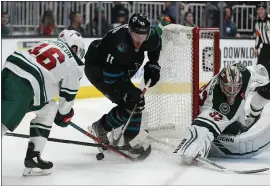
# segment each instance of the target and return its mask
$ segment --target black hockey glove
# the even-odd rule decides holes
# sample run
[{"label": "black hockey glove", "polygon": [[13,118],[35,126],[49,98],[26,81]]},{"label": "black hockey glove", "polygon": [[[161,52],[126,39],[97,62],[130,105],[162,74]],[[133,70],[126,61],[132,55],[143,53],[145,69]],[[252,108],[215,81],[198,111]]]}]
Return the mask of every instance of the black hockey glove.
[{"label": "black hockey glove", "polygon": [[131,89],[125,94],[123,100],[124,98],[125,104],[125,108],[128,113],[131,113],[135,107],[136,105],[136,109],[133,111],[136,113],[141,113],[144,108],[145,104],[145,100],[141,90],[138,88],[135,87]]},{"label": "black hockey glove", "polygon": [[222,134],[233,135],[237,135],[241,133],[245,132],[249,129],[247,127],[240,122],[238,121],[236,121],[234,122],[228,126],[223,130]]},{"label": "black hockey glove", "polygon": [[61,127],[67,127],[71,122],[72,117],[74,116],[74,112],[73,107],[68,114],[64,115],[60,114],[59,111],[57,112],[54,122],[55,124]]},{"label": "black hockey glove", "polygon": [[145,66],[144,67],[144,80],[145,84],[147,83],[150,78],[151,80],[151,82],[149,87],[152,87],[159,81],[160,77],[160,70],[161,68],[157,62],[147,62]]}]

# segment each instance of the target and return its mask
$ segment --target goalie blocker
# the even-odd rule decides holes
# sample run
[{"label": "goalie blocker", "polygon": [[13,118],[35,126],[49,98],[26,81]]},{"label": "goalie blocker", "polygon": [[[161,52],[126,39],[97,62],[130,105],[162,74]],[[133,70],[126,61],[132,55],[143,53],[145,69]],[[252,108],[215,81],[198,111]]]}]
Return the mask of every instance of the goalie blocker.
[{"label": "goalie blocker", "polygon": [[[181,157],[182,162],[187,164],[191,163],[193,159],[199,156],[206,157],[210,150],[212,143],[213,147],[210,153],[214,155],[214,148],[218,152],[223,152],[221,153],[216,153],[216,156],[221,156],[240,157],[248,157],[256,155],[261,152],[262,148],[266,147],[269,143],[270,137],[266,135],[269,130],[269,126],[264,126],[264,131],[258,130],[256,133],[248,132],[238,135],[232,138],[233,143],[223,143],[222,136],[225,137],[225,131],[227,135],[237,134],[242,131],[243,123],[245,123],[245,112],[244,107],[246,102],[245,98],[252,86],[263,86],[269,82],[268,76],[263,76],[266,74],[260,74],[262,66],[257,65],[256,72],[253,67],[249,67],[249,69],[239,63],[223,68],[220,73],[213,77],[208,84],[202,87],[200,91],[200,113],[193,121],[191,126],[186,129],[181,143],[173,153],[178,153]],[[251,139],[253,146],[249,145]],[[250,154],[246,156],[243,156],[243,154]]]}]

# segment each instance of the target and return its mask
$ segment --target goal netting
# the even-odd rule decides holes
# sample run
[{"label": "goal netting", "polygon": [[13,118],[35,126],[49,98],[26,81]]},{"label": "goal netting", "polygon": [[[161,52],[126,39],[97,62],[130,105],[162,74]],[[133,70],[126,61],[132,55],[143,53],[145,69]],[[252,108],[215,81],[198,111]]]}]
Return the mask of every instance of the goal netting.
[{"label": "goal netting", "polygon": [[[218,29],[185,27],[180,25],[170,24],[164,28],[162,38],[162,49],[159,60],[161,67],[161,77],[159,82],[154,87],[149,89],[145,95],[146,107],[143,113],[142,128],[149,130],[151,135],[160,141],[167,143],[176,147],[180,142],[183,131],[187,126],[191,124],[193,118],[198,115],[199,109],[199,87],[208,81],[219,69],[219,34]],[[168,147],[155,142],[151,141],[152,147],[155,149],[166,151]],[[142,80],[141,86],[144,84]]]}]

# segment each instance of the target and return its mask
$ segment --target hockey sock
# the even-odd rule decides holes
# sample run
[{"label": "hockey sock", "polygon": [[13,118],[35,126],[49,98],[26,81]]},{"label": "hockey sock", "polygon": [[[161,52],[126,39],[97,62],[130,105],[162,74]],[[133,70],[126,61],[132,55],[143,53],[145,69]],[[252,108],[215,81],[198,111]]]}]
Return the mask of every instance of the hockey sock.
[{"label": "hockey sock", "polygon": [[35,144],[35,148],[34,151],[40,151],[38,152],[42,153],[43,149],[48,138],[50,133],[51,126],[43,125],[45,124],[34,123],[30,123],[30,141],[31,141]]},{"label": "hockey sock", "polygon": [[[123,126],[128,120],[130,116],[130,113],[126,112],[126,110],[120,110],[120,108],[118,107],[114,107],[106,116],[106,123],[111,127],[115,129],[116,128]],[[133,115],[127,128],[125,134],[126,132],[130,133],[130,137],[132,138],[136,136],[138,133],[139,132],[141,123],[142,115],[141,113],[137,113]],[[104,127],[106,130],[105,126]]]}]

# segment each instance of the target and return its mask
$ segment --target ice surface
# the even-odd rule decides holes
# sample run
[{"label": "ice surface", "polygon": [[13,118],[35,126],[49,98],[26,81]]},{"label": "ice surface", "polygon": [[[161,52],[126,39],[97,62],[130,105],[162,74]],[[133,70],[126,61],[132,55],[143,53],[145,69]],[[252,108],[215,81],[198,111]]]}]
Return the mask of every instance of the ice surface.
[{"label": "ice surface", "polygon": [[[87,185],[181,185],[270,185],[270,172],[253,175],[239,175],[228,173],[218,172],[204,165],[187,167],[179,165],[178,156],[167,156],[155,155],[151,156],[143,162],[137,163],[133,163],[112,154],[105,154],[106,157],[101,161],[97,161],[95,156],[98,151],[96,148],[62,143],[48,142],[45,147],[42,157],[46,160],[51,160],[54,164],[53,172],[50,176],[34,177],[22,177],[22,171],[24,168],[23,162],[27,147],[28,139],[5,136],[2,141],[2,185]],[[101,117],[106,112],[114,105],[104,98],[93,99],[77,100],[74,107],[75,111],[74,123],[84,128]],[[213,159],[222,165],[232,169],[250,169],[270,167],[270,150],[252,159],[241,160],[221,159]],[[89,138],[83,135],[71,127],[61,128],[57,126],[53,126],[50,137],[92,142]],[[20,133],[29,134],[29,121],[35,116],[29,112],[15,132]],[[268,117],[265,121],[270,120],[270,105],[268,104],[263,115]]]}]

